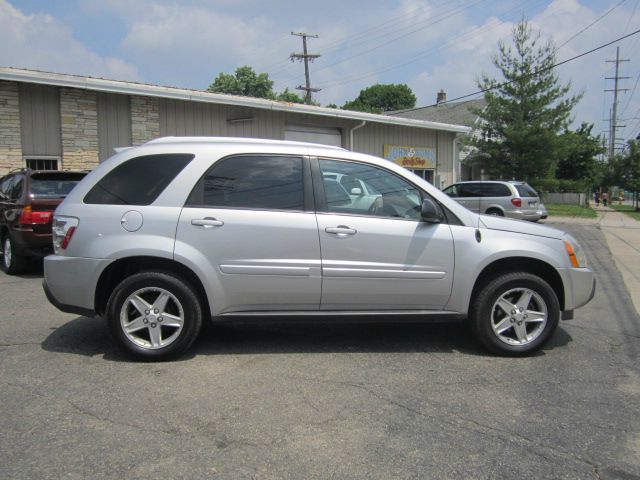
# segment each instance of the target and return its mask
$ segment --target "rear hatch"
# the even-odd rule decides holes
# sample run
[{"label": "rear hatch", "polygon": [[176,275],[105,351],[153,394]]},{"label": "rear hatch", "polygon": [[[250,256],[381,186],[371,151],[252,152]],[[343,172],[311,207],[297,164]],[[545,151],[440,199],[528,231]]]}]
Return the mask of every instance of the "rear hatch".
[{"label": "rear hatch", "polygon": [[57,207],[74,187],[87,174],[83,172],[70,172],[49,171],[45,172],[38,172],[32,173],[29,194],[29,200],[25,209],[31,210],[22,214],[30,215],[30,221],[28,222],[36,234],[50,234],[52,222],[53,213]]},{"label": "rear hatch", "polygon": [[522,203],[521,210],[525,212],[533,214],[537,212],[540,202],[539,196],[535,190],[532,187],[525,183],[520,184],[513,184],[521,198]]}]

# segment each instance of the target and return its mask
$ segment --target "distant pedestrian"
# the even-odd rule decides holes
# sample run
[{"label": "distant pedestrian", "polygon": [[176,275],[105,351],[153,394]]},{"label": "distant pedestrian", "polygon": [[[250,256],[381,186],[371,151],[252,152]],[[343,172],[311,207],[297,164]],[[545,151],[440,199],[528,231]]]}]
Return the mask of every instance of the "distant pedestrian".
[{"label": "distant pedestrian", "polygon": [[606,207],[607,207],[608,197],[607,191],[602,193],[602,198],[603,206]]},{"label": "distant pedestrian", "polygon": [[597,190],[595,193],[594,191],[594,199],[596,206],[599,206],[600,202],[600,194]]},{"label": "distant pedestrian", "polygon": [[623,189],[620,189],[619,192],[619,204],[622,205],[625,199],[625,193]]}]

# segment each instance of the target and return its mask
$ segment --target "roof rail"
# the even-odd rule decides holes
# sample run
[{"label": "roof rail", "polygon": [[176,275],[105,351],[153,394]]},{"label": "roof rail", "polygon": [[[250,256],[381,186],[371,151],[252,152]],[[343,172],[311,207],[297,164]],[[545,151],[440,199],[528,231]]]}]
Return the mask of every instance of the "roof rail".
[{"label": "roof rail", "polygon": [[303,146],[319,148],[324,148],[334,150],[345,150],[344,148],[330,145],[293,141],[254,138],[236,137],[217,137],[213,136],[209,137],[195,136],[188,137],[176,136],[167,136],[154,139],[145,143],[145,145],[154,144],[177,143],[211,143],[209,144],[226,143],[255,144],[278,145]]}]

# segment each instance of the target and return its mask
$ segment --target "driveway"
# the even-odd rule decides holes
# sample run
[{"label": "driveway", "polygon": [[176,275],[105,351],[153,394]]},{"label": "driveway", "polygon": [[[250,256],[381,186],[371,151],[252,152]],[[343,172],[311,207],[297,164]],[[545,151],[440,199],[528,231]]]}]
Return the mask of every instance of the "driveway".
[{"label": "driveway", "polygon": [[562,325],[549,346],[535,357],[516,359],[494,357],[481,350],[463,325],[388,324],[251,324],[205,328],[191,355],[178,362],[151,364],[124,361],[113,349],[104,322],[61,313],[48,304],[40,287],[41,275],[10,277],[0,274],[0,409],[0,479],[62,478],[273,479],[507,478],[528,479],[640,479],[640,322],[599,228],[594,225],[565,225],[585,247],[599,283],[595,300]]}]

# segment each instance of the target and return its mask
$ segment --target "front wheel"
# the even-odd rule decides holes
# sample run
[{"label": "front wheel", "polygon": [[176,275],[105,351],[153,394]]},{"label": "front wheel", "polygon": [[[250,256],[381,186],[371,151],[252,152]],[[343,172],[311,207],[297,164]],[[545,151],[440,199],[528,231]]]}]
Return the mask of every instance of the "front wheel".
[{"label": "front wheel", "polygon": [[496,277],[481,288],[472,303],[470,314],[471,323],[477,337],[485,347],[495,353],[511,356],[519,356],[528,354],[541,348],[551,337],[558,325],[560,308],[556,294],[546,281],[535,275],[523,272],[513,272]]},{"label": "front wheel", "polygon": [[202,320],[202,310],[200,302],[190,285],[172,274],[163,272],[142,272],[125,279],[116,287],[109,300],[107,307],[107,318],[112,335],[120,347],[128,354],[141,360],[166,360],[178,357],[190,347],[200,331]]}]

